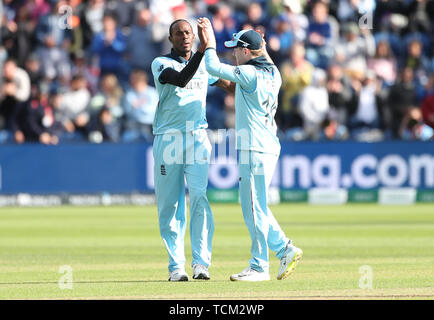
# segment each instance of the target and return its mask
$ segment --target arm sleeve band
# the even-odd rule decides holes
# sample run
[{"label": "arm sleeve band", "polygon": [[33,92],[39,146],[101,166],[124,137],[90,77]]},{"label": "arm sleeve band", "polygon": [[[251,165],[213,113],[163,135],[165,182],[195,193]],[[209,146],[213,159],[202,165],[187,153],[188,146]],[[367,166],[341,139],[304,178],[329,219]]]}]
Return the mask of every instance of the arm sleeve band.
[{"label": "arm sleeve band", "polygon": [[160,83],[164,84],[168,83],[180,87],[185,87],[190,80],[192,79],[198,68],[202,60],[203,54],[199,52],[196,52],[193,57],[188,64],[184,67],[182,71],[178,72],[172,68],[168,68],[164,69],[162,73],[160,74],[159,79]]}]

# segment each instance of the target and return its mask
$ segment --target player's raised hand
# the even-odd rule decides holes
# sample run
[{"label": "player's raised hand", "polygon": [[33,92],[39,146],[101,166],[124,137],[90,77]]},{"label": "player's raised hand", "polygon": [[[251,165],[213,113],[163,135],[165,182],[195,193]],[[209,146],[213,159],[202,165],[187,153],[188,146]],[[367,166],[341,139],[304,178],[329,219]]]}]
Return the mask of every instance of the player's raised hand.
[{"label": "player's raised hand", "polygon": [[265,33],[263,29],[259,29],[259,28],[254,31],[258,32],[262,36],[262,40],[261,47],[262,53],[269,63],[274,64],[273,60],[272,60],[267,51],[266,48]]},{"label": "player's raised hand", "polygon": [[197,30],[200,41],[200,47],[199,45],[198,51],[203,53],[207,47],[208,41],[207,33],[206,33],[202,24],[202,18],[201,18],[197,20]]},{"label": "player's raised hand", "polygon": [[198,20],[198,24],[202,29],[202,35],[204,39],[207,39],[207,43],[206,48],[210,48],[211,47],[215,48],[216,46],[216,42],[214,33],[211,22],[210,22],[208,18],[204,17],[199,19]]},{"label": "player's raised hand", "polygon": [[266,45],[264,30],[263,30],[259,28],[255,29],[255,31],[259,33],[262,37],[261,49],[264,51],[265,49],[266,51]]}]

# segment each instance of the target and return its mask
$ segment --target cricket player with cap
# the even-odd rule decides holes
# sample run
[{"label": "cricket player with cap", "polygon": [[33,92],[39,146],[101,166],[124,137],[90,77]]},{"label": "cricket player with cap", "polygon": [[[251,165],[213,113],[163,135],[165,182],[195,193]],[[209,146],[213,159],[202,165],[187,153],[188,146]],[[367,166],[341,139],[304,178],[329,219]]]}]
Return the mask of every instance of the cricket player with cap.
[{"label": "cricket player with cap", "polygon": [[249,267],[239,273],[230,276],[231,281],[259,281],[270,280],[269,269],[269,248],[273,251],[280,260],[280,267],[278,272],[277,279],[285,279],[292,273],[303,254],[302,250],[294,246],[291,240],[287,238],[277,222],[267,204],[268,189],[280,154],[280,144],[276,133],[277,129],[274,117],[276,112],[278,95],[282,80],[278,70],[265,50],[265,42],[260,34],[253,30],[243,30],[234,35],[232,40],[224,42],[226,47],[234,49],[233,53],[237,66],[233,66],[221,63],[216,53],[216,43],[214,33],[210,21],[206,18],[200,18],[198,21],[200,42],[206,44],[205,57],[206,69],[210,75],[231,81],[236,84],[235,91],[236,128],[237,138],[236,147],[239,152],[239,190],[243,216],[251,238],[251,251],[252,257],[249,262]]},{"label": "cricket player with cap", "polygon": [[153,124],[154,144],[153,142],[155,195],[157,202],[160,233],[169,256],[169,281],[188,281],[189,278],[185,270],[184,240],[187,220],[186,214],[185,185],[186,179],[190,200],[190,230],[192,254],[193,279],[210,280],[209,268],[211,261],[214,222],[212,212],[206,195],[211,147],[206,131],[207,125],[205,104],[208,83],[229,91],[233,84],[227,81],[209,75],[202,60],[205,47],[200,45],[196,53],[191,52],[194,36],[192,27],[187,20],[181,19],[173,22],[169,29],[169,40],[173,47],[170,54],[153,59],[151,67],[159,97],[159,102]]}]

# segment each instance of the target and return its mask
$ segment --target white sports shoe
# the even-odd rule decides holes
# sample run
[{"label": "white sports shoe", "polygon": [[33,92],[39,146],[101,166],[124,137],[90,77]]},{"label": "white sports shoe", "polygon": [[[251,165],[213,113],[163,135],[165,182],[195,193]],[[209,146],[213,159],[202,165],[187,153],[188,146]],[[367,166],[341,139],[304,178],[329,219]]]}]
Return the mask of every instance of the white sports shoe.
[{"label": "white sports shoe", "polygon": [[188,281],[189,279],[187,274],[184,269],[177,269],[169,273],[169,277],[168,281]]},{"label": "white sports shoe", "polygon": [[261,272],[254,270],[249,267],[237,274],[234,274],[230,276],[230,280],[235,281],[248,281],[252,282],[257,281],[265,281],[270,280],[270,276],[268,272]]},{"label": "white sports shoe", "polygon": [[210,274],[207,267],[203,265],[199,264],[195,264],[193,267],[193,279],[209,280],[210,278]]},{"label": "white sports shoe", "polygon": [[299,248],[296,247],[292,244],[288,244],[285,250],[285,252],[283,256],[280,261],[280,267],[278,272],[277,279],[280,280],[286,279],[289,275],[293,273],[296,267],[296,266],[302,257],[303,255],[303,251]]}]

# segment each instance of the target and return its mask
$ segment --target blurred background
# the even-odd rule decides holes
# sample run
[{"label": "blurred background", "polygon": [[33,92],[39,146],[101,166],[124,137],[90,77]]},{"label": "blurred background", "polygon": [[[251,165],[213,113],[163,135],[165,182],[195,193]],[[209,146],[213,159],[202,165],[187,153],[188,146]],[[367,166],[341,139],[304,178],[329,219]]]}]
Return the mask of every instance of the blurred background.
[{"label": "blurred background", "polygon": [[[158,101],[150,66],[155,57],[169,52],[168,29],[173,20],[183,18],[191,22],[195,31],[197,17],[207,16],[212,22],[217,38],[217,51],[223,62],[234,63],[231,52],[222,43],[239,30],[246,28],[262,29],[270,55],[280,70],[283,79],[276,118],[283,150],[273,184],[276,201],[365,202],[388,201],[397,202],[434,201],[434,56],[434,2],[427,0],[337,0],[333,1],[285,0],[203,0],[90,0],[4,0],[1,5],[0,54],[1,79],[0,88],[0,205],[83,203],[87,204],[142,203],[153,202],[147,195],[153,193],[152,123]],[[217,129],[226,129],[230,141],[235,121],[234,97],[214,87],[208,87],[207,114],[211,140],[218,145]],[[237,168],[229,156],[219,154],[210,168],[210,201],[237,202]]]}]

